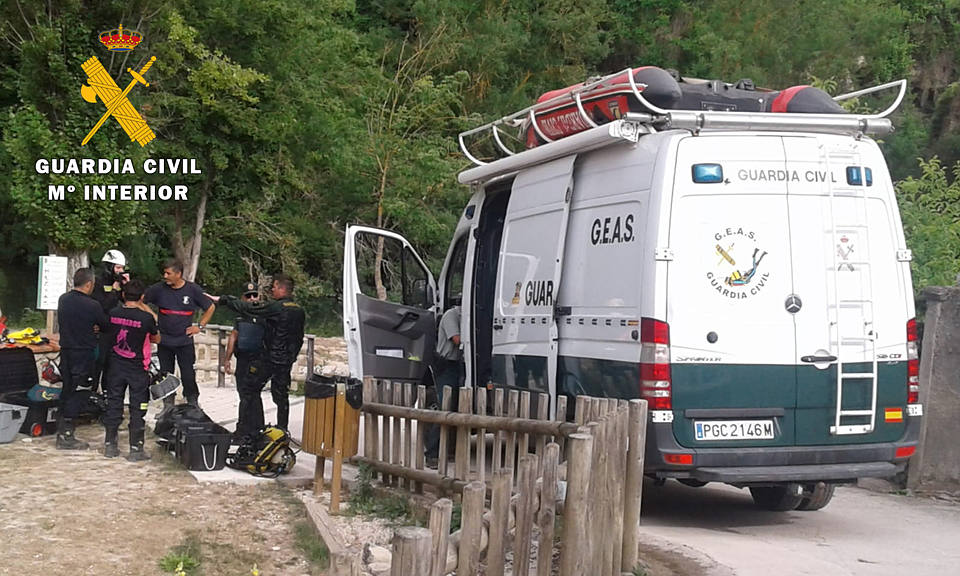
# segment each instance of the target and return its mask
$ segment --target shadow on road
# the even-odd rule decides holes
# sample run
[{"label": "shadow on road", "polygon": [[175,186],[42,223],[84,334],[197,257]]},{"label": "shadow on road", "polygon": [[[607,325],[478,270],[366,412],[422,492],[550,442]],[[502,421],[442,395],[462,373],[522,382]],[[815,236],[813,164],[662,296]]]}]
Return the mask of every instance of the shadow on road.
[{"label": "shadow on road", "polygon": [[656,486],[653,481],[646,479],[643,486],[642,523],[646,526],[693,527],[710,530],[734,530],[740,528],[777,525],[788,525],[810,513],[802,512],[774,512],[762,510],[756,507],[748,490],[720,484],[712,484],[699,488],[688,487],[670,479],[662,486]]}]

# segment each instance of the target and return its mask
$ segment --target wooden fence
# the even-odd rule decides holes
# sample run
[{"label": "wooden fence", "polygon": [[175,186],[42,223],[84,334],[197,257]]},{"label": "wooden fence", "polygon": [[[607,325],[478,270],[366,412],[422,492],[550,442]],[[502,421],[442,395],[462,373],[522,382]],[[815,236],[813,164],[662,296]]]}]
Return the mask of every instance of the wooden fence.
[{"label": "wooden fence", "polygon": [[[509,557],[515,575],[549,575],[554,568],[554,548],[559,548],[559,572],[562,576],[619,574],[631,571],[636,563],[647,402],[577,397],[573,422],[566,421],[566,398],[558,398],[556,419],[548,419],[548,396],[516,391],[444,388],[442,410],[426,410],[426,388],[409,384],[367,380],[364,384],[364,454],[353,459],[378,471],[385,485],[421,493],[425,484],[435,488],[439,496],[450,495],[461,498],[461,529],[448,536],[451,502],[443,497],[431,509],[430,562],[426,563],[413,550],[425,550],[425,531],[398,532],[394,540],[393,573],[416,576],[450,574],[475,576],[485,563],[485,575],[502,575]],[[436,470],[425,467],[423,448],[430,424],[440,425],[440,454]],[[559,500],[563,542],[555,542],[554,526]],[[453,392],[458,393],[458,412],[449,412]],[[448,446],[454,446],[454,458],[447,457]],[[530,562],[535,550],[537,562]]]}]

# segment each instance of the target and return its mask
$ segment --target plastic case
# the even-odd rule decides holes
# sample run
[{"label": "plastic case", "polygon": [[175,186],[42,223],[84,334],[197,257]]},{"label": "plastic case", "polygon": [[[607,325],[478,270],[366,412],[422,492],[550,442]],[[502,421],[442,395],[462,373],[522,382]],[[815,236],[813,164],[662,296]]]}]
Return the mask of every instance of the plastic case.
[{"label": "plastic case", "polygon": [[26,417],[27,407],[5,403],[0,403],[0,444],[12,442],[14,438],[20,429],[22,423]]},{"label": "plastic case", "polygon": [[202,423],[185,426],[177,430],[175,449],[177,460],[189,470],[194,471],[215,471],[224,468],[227,454],[230,444],[231,433],[220,425],[213,423]]}]

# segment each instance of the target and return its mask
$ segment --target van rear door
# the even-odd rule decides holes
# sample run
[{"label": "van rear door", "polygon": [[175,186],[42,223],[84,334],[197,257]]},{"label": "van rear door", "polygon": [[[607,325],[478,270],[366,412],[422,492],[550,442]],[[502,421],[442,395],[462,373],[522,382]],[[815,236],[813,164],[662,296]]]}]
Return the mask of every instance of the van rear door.
[{"label": "van rear door", "polygon": [[[679,143],[669,237],[673,260],[668,263],[667,321],[670,332],[672,382],[673,432],[679,444],[689,447],[736,447],[783,446],[795,444],[796,374],[796,346],[793,317],[787,309],[792,291],[790,225],[784,152],[781,137],[705,135],[686,138]],[[712,183],[694,181],[695,165],[712,164],[722,167],[722,178]]]},{"label": "van rear door", "polygon": [[493,381],[507,388],[516,388],[554,395],[556,386],[557,348],[557,329],[554,309],[561,279],[562,263],[573,183],[573,172],[576,156],[569,156],[522,171],[514,180],[505,218],[493,316]]},{"label": "van rear door", "polygon": [[903,242],[891,185],[882,156],[874,142],[836,136],[783,137],[788,169],[800,177],[787,183],[791,238],[794,246],[793,270],[794,290],[803,300],[802,310],[793,316],[796,324],[798,378],[796,424],[797,445],[842,444],[895,441],[903,435],[906,423],[906,323],[912,315],[906,302],[912,295],[905,264],[897,261],[897,251]]},{"label": "van rear door", "polygon": [[343,274],[343,307],[344,337],[347,343],[350,373],[355,378],[369,377],[420,381],[433,359],[436,336],[437,289],[433,276],[407,240],[395,233],[368,227],[348,226],[345,239]]}]

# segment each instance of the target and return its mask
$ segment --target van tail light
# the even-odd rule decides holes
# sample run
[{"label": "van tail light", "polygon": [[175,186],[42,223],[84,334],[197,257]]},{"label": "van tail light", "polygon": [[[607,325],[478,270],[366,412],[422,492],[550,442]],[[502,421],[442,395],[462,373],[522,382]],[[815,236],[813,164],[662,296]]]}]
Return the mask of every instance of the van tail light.
[{"label": "van tail light", "polygon": [[910,319],[907,323],[907,357],[908,361],[907,365],[908,369],[907,376],[907,404],[919,404],[919,364],[917,324],[915,319]]},{"label": "van tail light", "polygon": [[640,393],[642,398],[646,399],[650,410],[672,410],[672,391],[670,357],[669,327],[667,323],[648,318],[641,318],[641,329]]}]

